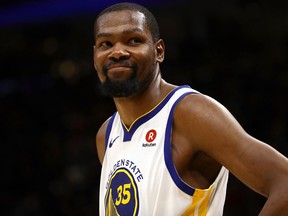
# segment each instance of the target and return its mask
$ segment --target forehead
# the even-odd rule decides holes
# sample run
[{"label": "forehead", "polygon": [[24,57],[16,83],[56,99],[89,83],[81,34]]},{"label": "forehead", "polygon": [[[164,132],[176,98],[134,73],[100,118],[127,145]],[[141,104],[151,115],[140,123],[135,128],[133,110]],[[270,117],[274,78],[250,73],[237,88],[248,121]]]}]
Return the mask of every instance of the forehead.
[{"label": "forehead", "polygon": [[145,17],[144,14],[138,11],[122,10],[120,11],[115,11],[106,13],[99,17],[96,24],[96,34],[108,31],[109,32],[124,31],[132,27],[144,31],[146,31]]}]

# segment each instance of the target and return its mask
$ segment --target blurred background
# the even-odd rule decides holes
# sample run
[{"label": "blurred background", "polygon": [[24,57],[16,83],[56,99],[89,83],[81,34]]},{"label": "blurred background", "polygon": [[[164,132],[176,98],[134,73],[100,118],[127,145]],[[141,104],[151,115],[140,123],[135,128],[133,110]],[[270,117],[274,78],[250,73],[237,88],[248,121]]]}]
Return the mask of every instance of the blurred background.
[{"label": "blurred background", "polygon": [[[0,118],[1,170],[0,199],[1,203],[0,214],[4,216],[98,216],[98,189],[100,168],[95,147],[95,134],[100,126],[115,110],[112,100],[99,94],[97,76],[93,66],[93,28],[95,16],[105,7],[120,1],[104,0],[1,0],[0,7]],[[187,84],[200,91],[213,97],[227,107],[250,134],[268,143],[288,157],[288,98],[288,2],[284,0],[225,0],[215,1],[209,0],[145,1],[133,1],[147,6],[155,15],[158,20],[163,37],[166,43],[166,59],[162,66],[163,77],[168,81],[178,85]],[[243,216],[258,215],[265,199],[252,191],[230,175],[227,198],[224,215]]]}]

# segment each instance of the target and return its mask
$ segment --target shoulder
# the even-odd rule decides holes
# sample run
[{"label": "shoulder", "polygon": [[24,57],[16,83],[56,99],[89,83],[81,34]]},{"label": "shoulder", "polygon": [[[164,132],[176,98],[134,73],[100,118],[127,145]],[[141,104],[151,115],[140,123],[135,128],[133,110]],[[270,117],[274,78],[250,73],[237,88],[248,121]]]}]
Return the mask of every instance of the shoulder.
[{"label": "shoulder", "polygon": [[103,158],[104,160],[105,150],[105,140],[106,132],[109,121],[112,118],[110,117],[102,124],[98,131],[96,135],[96,147],[99,160],[102,164]]},{"label": "shoulder", "polygon": [[218,118],[231,116],[230,112],[220,103],[214,99],[206,95],[200,94],[201,93],[197,94],[190,94],[184,97],[179,103],[176,107],[175,112],[176,119],[180,119],[183,120],[187,119],[189,122],[193,119],[194,121],[190,123],[192,124],[193,123],[198,124],[208,122],[215,120]]},{"label": "shoulder", "polygon": [[[225,146],[232,143],[234,138],[243,138],[246,134],[245,132],[237,121],[227,109],[220,103],[214,99],[206,95],[200,94],[189,94],[183,98],[175,108],[174,119],[174,128],[186,138],[191,143],[192,143],[197,150],[207,152],[210,156],[214,156],[215,152],[222,149]],[[218,145],[218,150],[211,148],[211,145],[216,146]],[[232,132],[234,136],[230,136]]]},{"label": "shoulder", "polygon": [[184,97],[183,98],[179,103],[177,106],[177,109],[183,111],[187,110],[185,111],[195,112],[199,114],[206,114],[201,110],[205,109],[205,111],[209,111],[211,108],[211,112],[212,111],[216,109],[223,110],[227,110],[223,105],[213,98],[207,95],[195,91],[196,93],[189,94]]}]

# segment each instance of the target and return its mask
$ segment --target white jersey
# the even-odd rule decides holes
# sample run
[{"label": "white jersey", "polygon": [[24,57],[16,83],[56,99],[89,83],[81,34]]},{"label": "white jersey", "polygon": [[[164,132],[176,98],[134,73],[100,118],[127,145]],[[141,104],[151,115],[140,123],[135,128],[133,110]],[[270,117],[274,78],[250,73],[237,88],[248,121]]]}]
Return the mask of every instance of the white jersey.
[{"label": "white jersey", "polygon": [[214,183],[208,189],[200,189],[192,188],[181,179],[176,170],[172,160],[171,147],[171,139],[173,116],[174,109],[179,101],[188,94],[199,93],[188,86],[181,86],[170,92],[153,110],[138,118],[128,130],[122,123],[119,114],[116,112],[111,118],[108,125],[106,133],[106,149],[102,169],[100,187],[99,207],[100,216],[112,215],[131,216],[158,216],[199,215],[219,216],[223,214],[223,209],[226,193],[226,189],[228,177],[228,170],[222,167]]}]

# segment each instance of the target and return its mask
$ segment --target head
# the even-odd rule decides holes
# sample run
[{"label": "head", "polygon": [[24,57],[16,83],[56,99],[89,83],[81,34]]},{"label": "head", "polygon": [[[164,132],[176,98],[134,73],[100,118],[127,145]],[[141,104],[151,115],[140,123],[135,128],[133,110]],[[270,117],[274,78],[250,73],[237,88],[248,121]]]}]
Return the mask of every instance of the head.
[{"label": "head", "polygon": [[154,16],[146,8],[134,3],[120,3],[111,6],[103,10],[96,19],[95,24],[94,66],[98,74],[103,92],[114,97],[129,97],[140,93],[146,89],[160,72],[159,65],[164,59],[164,44],[160,37],[158,25]]}]

